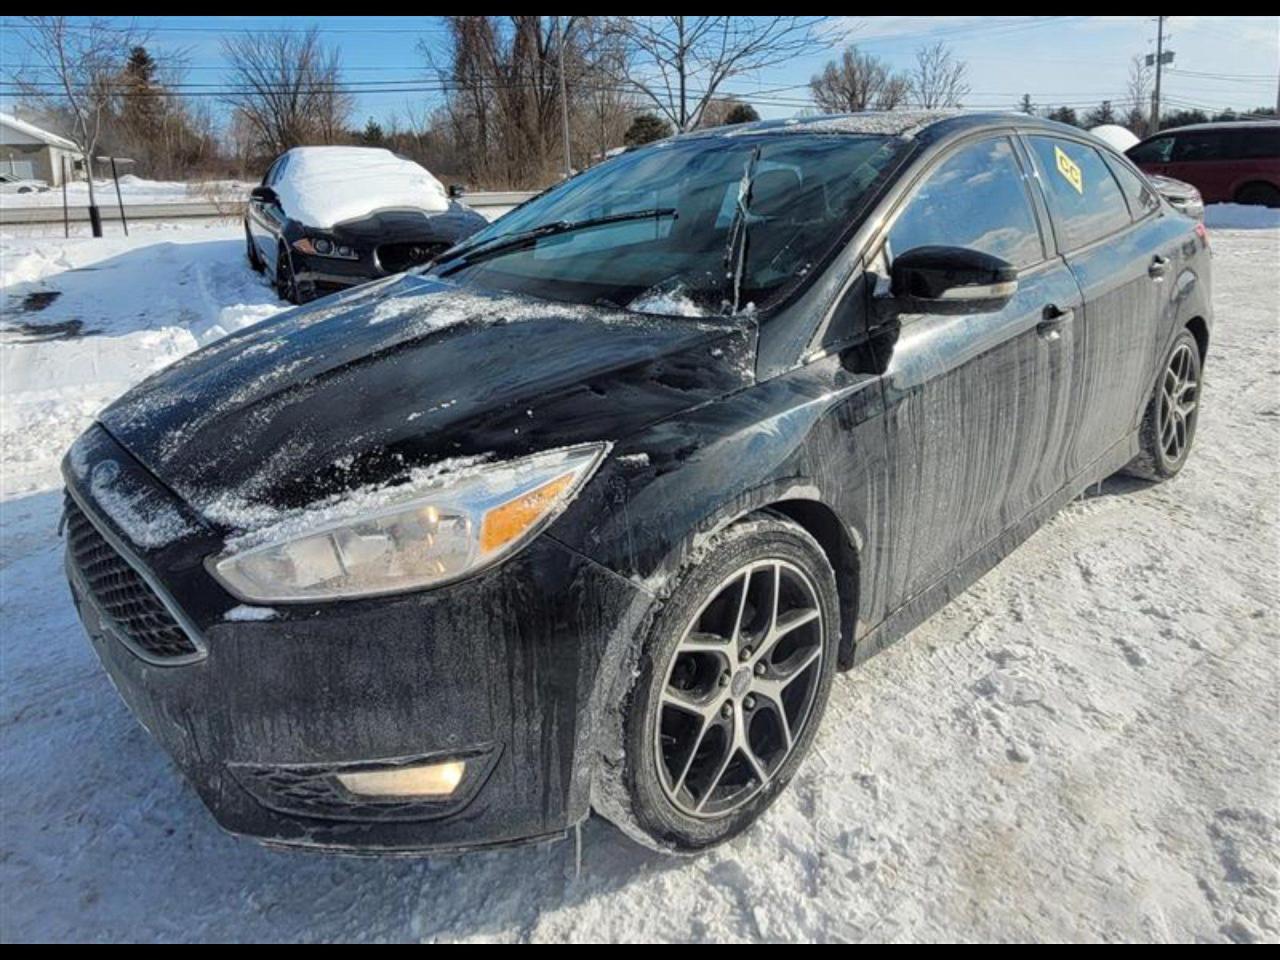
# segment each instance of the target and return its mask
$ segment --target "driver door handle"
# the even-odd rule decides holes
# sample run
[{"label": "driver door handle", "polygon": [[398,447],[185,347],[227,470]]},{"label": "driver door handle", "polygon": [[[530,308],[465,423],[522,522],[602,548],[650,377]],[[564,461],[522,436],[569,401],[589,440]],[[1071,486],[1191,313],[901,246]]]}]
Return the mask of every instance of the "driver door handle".
[{"label": "driver door handle", "polygon": [[1156,281],[1162,280],[1168,271],[1170,264],[1169,258],[1157,254],[1152,260],[1148,268],[1148,274],[1150,278]]}]

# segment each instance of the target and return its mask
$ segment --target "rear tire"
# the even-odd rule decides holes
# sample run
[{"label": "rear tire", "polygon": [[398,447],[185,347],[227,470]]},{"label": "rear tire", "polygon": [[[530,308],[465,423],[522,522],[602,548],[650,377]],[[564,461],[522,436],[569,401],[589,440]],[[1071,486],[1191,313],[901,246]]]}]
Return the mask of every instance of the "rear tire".
[{"label": "rear tire", "polygon": [[840,633],[840,613],[835,575],[820,545],[801,527],[780,515],[765,511],[726,528],[712,538],[701,561],[677,573],[671,595],[640,640],[638,675],[622,700],[620,719],[624,761],[612,766],[602,760],[593,802],[597,811],[642,845],[671,852],[692,853],[729,840],[754,824],[784,789],[806,756],[825,710],[836,667]]},{"label": "rear tire", "polygon": [[1247,205],[1258,205],[1273,208],[1280,207],[1280,187],[1266,183],[1251,183],[1243,186],[1238,190],[1234,198],[1237,203]]},{"label": "rear tire", "polygon": [[246,253],[249,264],[253,271],[260,274],[265,271],[265,266],[258,253],[250,231],[247,225],[245,226],[246,242]]},{"label": "rear tire", "polygon": [[1202,387],[1202,362],[1197,341],[1189,331],[1184,329],[1174,341],[1164,360],[1161,375],[1150,400],[1140,428],[1140,453],[1124,470],[1130,475],[1157,482],[1172,478],[1183,468],[1189,455],[1197,427]]}]

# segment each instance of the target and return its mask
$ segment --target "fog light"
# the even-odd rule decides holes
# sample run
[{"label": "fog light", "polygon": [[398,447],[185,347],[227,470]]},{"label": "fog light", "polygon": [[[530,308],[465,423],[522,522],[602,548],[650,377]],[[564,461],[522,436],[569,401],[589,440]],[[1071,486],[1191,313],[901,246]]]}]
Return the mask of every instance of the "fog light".
[{"label": "fog light", "polygon": [[450,761],[436,764],[409,766],[390,769],[336,774],[337,778],[344,788],[354,794],[376,797],[407,797],[412,796],[447,797],[455,791],[462,779],[465,771],[465,761]]}]

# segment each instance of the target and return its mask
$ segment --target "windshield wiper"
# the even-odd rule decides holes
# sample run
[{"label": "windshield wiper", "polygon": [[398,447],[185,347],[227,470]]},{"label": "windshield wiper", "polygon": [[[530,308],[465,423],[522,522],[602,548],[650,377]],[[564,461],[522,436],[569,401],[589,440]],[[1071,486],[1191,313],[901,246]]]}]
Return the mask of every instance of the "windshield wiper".
[{"label": "windshield wiper", "polygon": [[725,253],[725,274],[730,283],[732,314],[740,311],[741,290],[746,261],[747,249],[748,206],[750,202],[755,173],[760,154],[760,147],[756,146],[747,161],[740,183],[733,218],[729,229],[728,242]]},{"label": "windshield wiper", "polygon": [[532,247],[544,238],[612,224],[639,220],[677,218],[678,214],[675,208],[668,207],[623,212],[575,221],[557,221],[540,225],[520,232],[495,239],[490,243],[464,249],[440,263],[444,266],[439,275],[443,277],[480,262],[512,252]]}]

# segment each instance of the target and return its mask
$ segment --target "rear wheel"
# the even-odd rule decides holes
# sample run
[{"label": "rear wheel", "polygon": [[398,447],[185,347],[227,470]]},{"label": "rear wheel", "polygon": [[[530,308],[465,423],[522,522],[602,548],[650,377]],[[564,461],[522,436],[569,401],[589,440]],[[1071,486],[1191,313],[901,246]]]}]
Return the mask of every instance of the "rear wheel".
[{"label": "rear wheel", "polygon": [[1185,464],[1194,439],[1200,405],[1202,366],[1198,343],[1189,331],[1184,330],[1176,339],[1165,360],[1163,372],[1148,406],[1140,431],[1140,454],[1125,470],[1130,474],[1155,481],[1169,479],[1178,473]]},{"label": "rear wheel", "polygon": [[1280,207],[1280,187],[1267,183],[1253,183],[1242,186],[1237,192],[1234,200],[1238,203],[1248,205],[1259,205],[1273,208]]},{"label": "rear wheel", "polygon": [[246,253],[249,264],[255,272],[261,273],[265,270],[265,266],[258,253],[250,231],[247,225],[245,226],[246,244]]},{"label": "rear wheel", "polygon": [[646,638],[639,675],[624,703],[622,789],[606,789],[597,809],[639,842],[660,849],[694,851],[725,841],[753,824],[786,786],[810,748],[827,701],[835,669],[840,625],[835,577],[822,549],[802,527],[769,512],[738,523],[715,537],[703,562],[683,572]]}]

